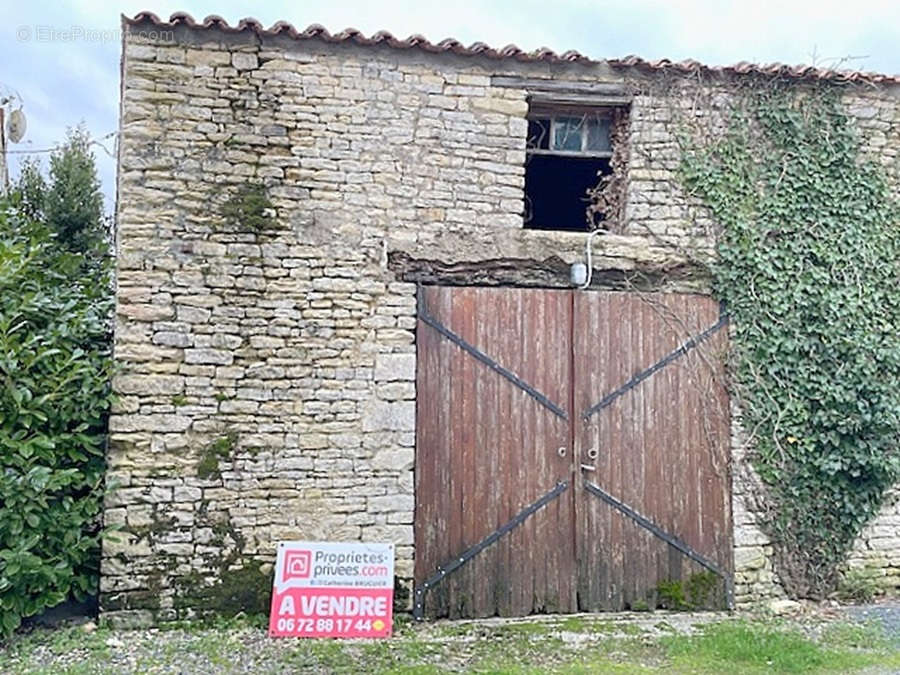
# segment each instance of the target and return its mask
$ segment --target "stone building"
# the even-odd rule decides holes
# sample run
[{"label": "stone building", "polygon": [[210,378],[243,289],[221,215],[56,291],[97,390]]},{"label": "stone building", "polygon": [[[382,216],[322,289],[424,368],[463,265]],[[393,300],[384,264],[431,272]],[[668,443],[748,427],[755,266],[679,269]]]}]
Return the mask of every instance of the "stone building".
[{"label": "stone building", "polygon": [[[416,493],[417,434],[434,419],[463,413],[417,409],[418,348],[422,348],[421,288],[555,289],[575,298],[570,266],[585,261],[587,230],[585,188],[606,174],[608,202],[592,250],[590,288],[642,294],[706,294],[709,286],[700,263],[712,254],[715,225],[679,185],[674,110],[715,117],[734,81],[774,76],[804,86],[824,80],[842,84],[844,101],[863,133],[866,151],[881,162],[896,185],[900,126],[896,79],[877,75],[746,65],[724,68],[636,59],[595,61],[576,54],[503,48],[348,32],[332,35],[318,26],[300,32],[285,23],[267,29],[247,19],[234,28],[214,16],[200,23],[181,13],[166,22],[144,12],[124,21],[117,213],[116,407],[110,422],[109,474],[119,486],[106,500],[105,522],[122,526],[118,540],[104,544],[101,609],[120,623],[145,623],[228,602],[250,602],[265,596],[276,543],[286,539],[388,541],[396,544],[397,600],[411,607],[417,524],[429,495]],[[767,544],[743,498],[743,468],[725,461],[726,491],[721,513],[727,550],[718,558],[738,605],[780,595]],[[854,555],[894,586],[900,585],[897,506],[889,506],[862,536]],[[476,513],[492,525],[465,543],[469,546],[540,496],[510,493],[505,517]],[[741,456],[741,435],[736,424],[727,453]],[[699,104],[689,96],[700,81],[710,95]],[[514,333],[520,317],[511,311],[508,325]],[[564,603],[535,609],[572,609]]]}]

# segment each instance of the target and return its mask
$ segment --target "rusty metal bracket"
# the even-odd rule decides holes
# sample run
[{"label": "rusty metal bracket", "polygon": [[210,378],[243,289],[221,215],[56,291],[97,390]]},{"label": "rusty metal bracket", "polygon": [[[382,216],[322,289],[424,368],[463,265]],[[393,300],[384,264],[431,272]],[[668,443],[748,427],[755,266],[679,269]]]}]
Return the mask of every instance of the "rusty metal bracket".
[{"label": "rusty metal bracket", "polygon": [[485,365],[524,391],[545,407],[563,419],[568,419],[567,413],[543,394],[524,381],[511,371],[502,366],[486,354],[441,323],[430,314],[425,306],[423,295],[420,287],[417,297],[418,318],[433,329]]},{"label": "rusty metal bracket", "polygon": [[442,581],[445,577],[464,565],[464,564],[505,535],[523,523],[527,518],[560,495],[568,488],[568,481],[561,481],[551,490],[521,511],[509,521],[479,542],[438,568],[437,572],[428,578],[421,584],[416,586],[414,593],[413,618],[417,621],[422,621],[424,617],[424,607],[425,593]]},{"label": "rusty metal bracket", "polygon": [[651,366],[632,377],[620,387],[606,395],[597,403],[583,413],[582,418],[586,420],[596,413],[612,404],[616,400],[648,378],[694,348],[717,332],[727,324],[728,316],[721,310],[720,315],[717,322],[699,334],[691,338],[679,347]]},{"label": "rusty metal bracket", "polygon": [[726,571],[681,540],[665,531],[653,522],[591,481],[585,479],[584,486],[587,491],[596,496],[620,512],[657,537],[678,550],[695,562],[704,567],[723,579],[725,586],[726,605],[729,610],[734,608],[733,578]]}]

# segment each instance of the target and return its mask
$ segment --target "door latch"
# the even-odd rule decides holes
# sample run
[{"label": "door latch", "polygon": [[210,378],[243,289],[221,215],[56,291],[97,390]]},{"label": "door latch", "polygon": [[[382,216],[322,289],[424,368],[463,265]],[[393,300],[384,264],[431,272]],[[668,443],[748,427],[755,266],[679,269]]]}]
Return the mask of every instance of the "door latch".
[{"label": "door latch", "polygon": [[[599,456],[599,450],[595,447],[589,449],[586,453],[588,459],[592,461],[596,461]],[[586,471],[596,471],[596,466],[593,464],[580,463],[581,470]]]}]

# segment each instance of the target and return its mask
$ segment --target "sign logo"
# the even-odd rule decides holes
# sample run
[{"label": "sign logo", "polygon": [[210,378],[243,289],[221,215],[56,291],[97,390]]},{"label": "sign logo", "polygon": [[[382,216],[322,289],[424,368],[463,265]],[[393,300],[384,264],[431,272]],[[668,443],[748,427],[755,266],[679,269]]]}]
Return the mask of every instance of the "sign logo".
[{"label": "sign logo", "polygon": [[285,552],[282,582],[286,582],[292,579],[305,579],[310,577],[311,571],[311,567],[310,563],[311,557],[311,552],[307,550],[289,550]]}]

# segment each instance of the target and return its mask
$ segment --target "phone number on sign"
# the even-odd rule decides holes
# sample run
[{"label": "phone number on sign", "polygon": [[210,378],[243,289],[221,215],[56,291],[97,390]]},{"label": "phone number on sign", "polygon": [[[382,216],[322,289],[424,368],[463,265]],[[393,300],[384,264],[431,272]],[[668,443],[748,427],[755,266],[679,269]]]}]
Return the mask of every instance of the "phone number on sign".
[{"label": "phone number on sign", "polygon": [[386,623],[380,619],[359,619],[343,618],[333,619],[329,618],[309,619],[283,618],[278,619],[276,624],[278,632],[301,633],[346,633],[351,631],[356,632],[379,632],[384,630]]}]

